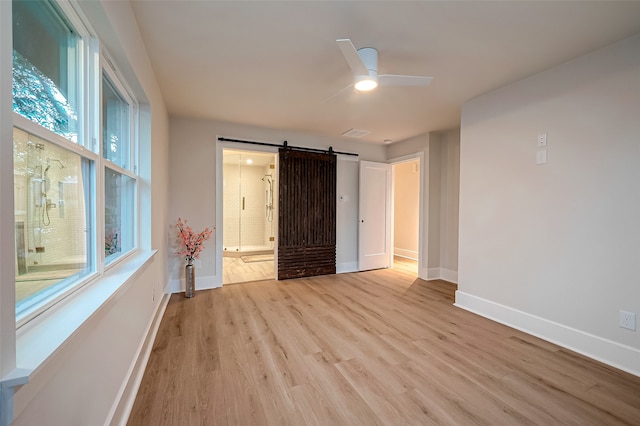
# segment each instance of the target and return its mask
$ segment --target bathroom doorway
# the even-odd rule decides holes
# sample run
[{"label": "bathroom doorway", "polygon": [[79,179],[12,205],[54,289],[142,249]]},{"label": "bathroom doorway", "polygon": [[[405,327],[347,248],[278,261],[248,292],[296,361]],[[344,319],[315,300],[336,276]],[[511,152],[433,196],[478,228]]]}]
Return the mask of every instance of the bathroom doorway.
[{"label": "bathroom doorway", "polygon": [[275,279],[275,263],[274,256],[277,227],[277,217],[276,154],[263,152],[223,149],[223,235],[222,284],[228,284],[260,280]]},{"label": "bathroom doorway", "polygon": [[414,158],[393,163],[393,268],[408,274],[418,276],[419,268],[418,263],[420,252],[420,209],[421,199],[420,195],[421,179],[421,158]]}]

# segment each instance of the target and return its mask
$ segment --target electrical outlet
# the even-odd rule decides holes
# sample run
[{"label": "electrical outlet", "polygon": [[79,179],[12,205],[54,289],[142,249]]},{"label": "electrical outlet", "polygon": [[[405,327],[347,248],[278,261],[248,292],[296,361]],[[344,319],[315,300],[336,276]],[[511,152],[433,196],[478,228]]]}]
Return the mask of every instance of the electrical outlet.
[{"label": "electrical outlet", "polygon": [[542,133],[538,135],[537,144],[538,147],[543,147],[547,145],[547,133]]},{"label": "electrical outlet", "polygon": [[636,330],[636,314],[631,312],[620,310],[619,313],[619,327],[624,328],[634,331]]}]

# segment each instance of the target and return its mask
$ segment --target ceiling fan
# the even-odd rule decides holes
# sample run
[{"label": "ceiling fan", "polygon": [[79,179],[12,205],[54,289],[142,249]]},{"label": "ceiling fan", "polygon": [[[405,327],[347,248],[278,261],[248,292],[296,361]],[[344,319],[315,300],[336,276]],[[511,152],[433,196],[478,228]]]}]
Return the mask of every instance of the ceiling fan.
[{"label": "ceiling fan", "polygon": [[388,74],[378,75],[378,51],[374,48],[367,47],[367,48],[356,49],[350,39],[337,39],[337,43],[354,74],[355,79],[354,84],[355,89],[361,91],[366,91],[374,89],[379,85],[384,86],[427,86],[431,82],[433,78],[424,76],[395,75]]}]

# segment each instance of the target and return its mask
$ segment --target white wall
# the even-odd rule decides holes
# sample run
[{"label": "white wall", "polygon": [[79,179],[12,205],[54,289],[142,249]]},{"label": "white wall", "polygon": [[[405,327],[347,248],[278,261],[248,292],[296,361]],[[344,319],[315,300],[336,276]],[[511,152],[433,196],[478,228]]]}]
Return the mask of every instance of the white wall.
[{"label": "white wall", "polygon": [[[359,157],[338,156],[338,194],[347,195],[347,201],[338,203],[337,230],[337,266],[341,272],[357,270],[357,162],[350,161],[356,159],[375,161],[385,161],[384,146],[346,140],[322,137],[290,131],[261,128],[194,118],[172,117],[170,121],[170,196],[169,217],[170,223],[177,217],[187,218],[197,231],[207,225],[221,226],[222,222],[216,215],[216,153],[217,137],[221,136],[234,139],[257,141],[280,144],[286,140],[288,145],[327,149],[331,146],[336,151],[359,153]],[[196,289],[212,288],[221,285],[221,275],[217,268],[217,253],[222,247],[221,233],[216,233],[196,263],[197,272]],[[170,292],[180,292],[184,287],[183,260],[173,255],[170,259]],[[261,149],[250,145],[236,144],[225,144],[225,146],[246,150]]]},{"label": "white wall", "polygon": [[[511,325],[640,375],[640,340],[638,332],[618,328],[618,312],[622,309],[640,314],[640,192],[637,185],[640,180],[640,35],[631,38],[469,101],[463,106],[461,136],[459,288],[456,304]],[[548,133],[548,164],[536,165],[537,135]]]},{"label": "white wall", "polygon": [[340,156],[337,165],[337,195],[338,197],[336,219],[336,227],[338,231],[336,237],[336,269],[338,273],[349,272],[358,271],[358,221],[359,215],[358,211],[359,193],[359,162],[354,158],[349,158],[345,156]]},{"label": "white wall", "polygon": [[[107,301],[31,374],[29,383],[19,388],[14,399],[15,425],[97,425],[126,418],[127,406],[135,396],[137,376],[145,366],[140,354],[147,348],[143,346],[151,328],[156,314],[161,306],[161,290],[167,279],[166,244],[167,205],[168,119],[164,105],[128,2],[86,2],[81,5],[125,76],[134,78],[140,83],[133,88],[142,99],[141,114],[143,120],[151,115],[151,122],[142,130],[147,133],[139,143],[152,146],[151,155],[140,159],[140,188],[143,198],[140,214],[145,225],[141,231],[143,249],[157,249],[158,253],[145,268],[141,270],[112,298]],[[3,150],[2,161],[2,199],[13,199],[5,185],[4,164],[6,157]],[[5,278],[5,263],[3,263],[2,296],[6,287],[13,286],[13,277]],[[3,44],[2,77],[11,66],[7,61]],[[3,110],[1,123],[3,136],[10,128]],[[4,352],[7,337],[2,335],[3,365],[5,360]],[[2,330],[8,329],[7,318],[2,316]],[[2,230],[13,229],[4,225],[4,209]]]},{"label": "white wall", "polygon": [[440,237],[441,207],[442,190],[441,187],[441,171],[442,139],[439,134],[432,133],[430,136],[429,145],[428,170],[428,201],[429,205],[428,220],[428,233],[429,237],[428,246],[428,252],[429,256],[427,266],[429,270],[429,274],[428,278],[441,278],[438,270],[440,263],[440,251],[441,241]]},{"label": "white wall", "polygon": [[419,233],[419,205],[420,169],[421,165],[418,159],[394,165],[394,177],[393,181],[394,187],[393,195],[394,199],[394,213],[393,217],[394,223],[394,234],[393,238],[394,250],[394,255],[406,257],[417,260],[418,255]]},{"label": "white wall", "polygon": [[456,130],[440,133],[440,212],[439,216],[440,222],[439,237],[440,243],[439,248],[439,273],[442,278],[455,283],[458,283],[458,254],[459,200],[460,154],[460,130]]}]

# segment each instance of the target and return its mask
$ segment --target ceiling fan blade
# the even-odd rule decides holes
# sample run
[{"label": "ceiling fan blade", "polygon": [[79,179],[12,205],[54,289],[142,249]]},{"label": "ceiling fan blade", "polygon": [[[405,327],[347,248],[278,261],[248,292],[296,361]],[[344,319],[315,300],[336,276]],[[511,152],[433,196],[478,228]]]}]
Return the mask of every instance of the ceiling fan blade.
[{"label": "ceiling fan blade", "polygon": [[369,75],[369,71],[365,65],[362,61],[355,47],[350,39],[338,39],[336,41],[342,53],[353,72],[355,76],[365,75]]},{"label": "ceiling fan blade", "polygon": [[432,77],[415,76],[399,75],[393,75],[386,74],[378,76],[378,84],[386,86],[426,86],[430,84],[433,79]]},{"label": "ceiling fan blade", "polygon": [[326,103],[330,101],[339,96],[341,96],[346,92],[350,90],[355,91],[354,87],[353,89],[354,84],[353,83],[341,89],[340,90],[324,100],[323,103]]}]

